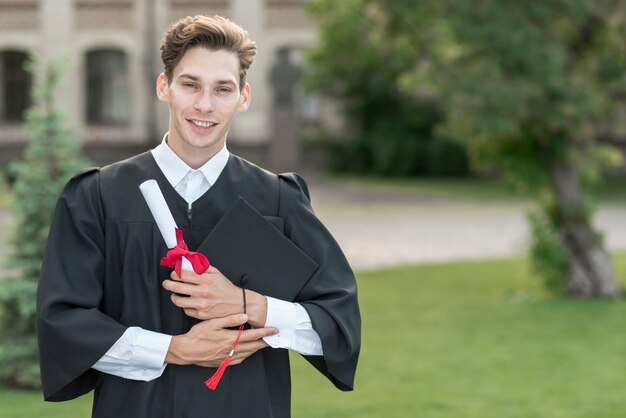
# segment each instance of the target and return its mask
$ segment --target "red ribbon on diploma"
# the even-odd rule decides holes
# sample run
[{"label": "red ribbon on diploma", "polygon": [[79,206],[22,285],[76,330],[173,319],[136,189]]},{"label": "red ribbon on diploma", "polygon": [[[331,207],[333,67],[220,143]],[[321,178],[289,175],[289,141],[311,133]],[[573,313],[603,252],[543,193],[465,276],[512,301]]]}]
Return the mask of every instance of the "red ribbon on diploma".
[{"label": "red ribbon on diploma", "polygon": [[176,228],[176,235],[177,245],[169,250],[166,255],[166,256],[161,259],[161,265],[172,268],[174,268],[178,276],[181,277],[182,258],[185,257],[191,264],[195,273],[200,275],[207,271],[210,266],[209,261],[205,255],[201,253],[189,251],[185,242],[184,242],[182,230]]}]

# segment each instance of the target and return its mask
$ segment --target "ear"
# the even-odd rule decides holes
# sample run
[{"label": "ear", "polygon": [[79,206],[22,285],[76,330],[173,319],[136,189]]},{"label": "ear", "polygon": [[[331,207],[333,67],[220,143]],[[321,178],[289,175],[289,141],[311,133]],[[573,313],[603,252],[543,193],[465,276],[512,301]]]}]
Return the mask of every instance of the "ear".
[{"label": "ear", "polygon": [[240,98],[240,102],[239,106],[237,110],[239,112],[243,112],[247,110],[250,104],[251,98],[251,88],[250,86],[247,82],[241,92]]},{"label": "ear", "polygon": [[156,91],[158,99],[164,102],[169,102],[169,86],[167,78],[163,72],[159,74],[156,83]]}]

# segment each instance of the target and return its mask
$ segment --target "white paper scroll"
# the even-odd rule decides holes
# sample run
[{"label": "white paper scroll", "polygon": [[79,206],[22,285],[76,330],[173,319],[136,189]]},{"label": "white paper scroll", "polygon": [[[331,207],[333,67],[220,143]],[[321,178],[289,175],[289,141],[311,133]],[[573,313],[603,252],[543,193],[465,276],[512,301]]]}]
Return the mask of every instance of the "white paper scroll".
[{"label": "white paper scroll", "polygon": [[[156,180],[152,179],[142,183],[139,187],[163,237],[169,250],[177,245],[175,230],[177,226]],[[187,259],[182,257],[182,270],[193,271],[193,267]]]}]

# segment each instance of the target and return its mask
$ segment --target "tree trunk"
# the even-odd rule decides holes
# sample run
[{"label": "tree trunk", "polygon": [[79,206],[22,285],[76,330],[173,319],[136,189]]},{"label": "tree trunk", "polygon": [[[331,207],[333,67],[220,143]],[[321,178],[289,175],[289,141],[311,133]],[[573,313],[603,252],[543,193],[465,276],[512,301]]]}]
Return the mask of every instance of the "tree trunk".
[{"label": "tree trunk", "polygon": [[621,290],[617,284],[612,264],[608,255],[598,235],[593,229],[587,216],[578,175],[576,169],[572,164],[563,162],[556,162],[551,165],[551,179],[556,202],[557,220],[557,229],[561,242],[569,257],[570,265],[567,287],[569,295],[580,297],[607,296],[617,297],[621,295]]}]

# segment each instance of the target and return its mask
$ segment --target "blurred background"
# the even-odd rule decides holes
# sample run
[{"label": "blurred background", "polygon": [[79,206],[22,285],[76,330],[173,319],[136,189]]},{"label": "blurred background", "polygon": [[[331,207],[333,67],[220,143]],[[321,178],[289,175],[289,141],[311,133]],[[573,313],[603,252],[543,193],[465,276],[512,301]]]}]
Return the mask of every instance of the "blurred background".
[{"label": "blurred background", "polygon": [[354,393],[338,393],[296,355],[293,359],[294,417],[621,417],[626,407],[626,338],[624,334],[626,267],[626,1],[616,0],[549,0],[511,3],[494,0],[0,0],[0,261],[0,417],[88,417],[91,395],[63,404],[43,404],[39,391],[34,321],[34,295],[51,213],[64,182],[80,167],[107,164],[155,147],[168,129],[168,108],[155,97],[155,79],[162,70],[159,49],[162,34],[177,18],[198,14],[222,14],[247,29],[259,52],[248,75],[253,101],[248,111],[238,115],[227,140],[230,151],[274,171],[299,171],[310,181],[313,208],[339,242],[357,275],[363,319],[363,349]]},{"label": "blurred background", "polygon": [[[53,1],[25,0],[0,2],[2,73],[0,145],[2,160],[6,161],[19,155],[28,137],[24,124],[24,111],[29,105],[33,79],[23,68],[24,62],[34,54],[45,60],[63,60],[63,72],[55,97],[56,103],[67,115],[68,121],[75,129],[77,140],[84,144],[87,154],[99,163],[115,161],[158,144],[167,128],[168,118],[167,107],[160,104],[155,96],[155,81],[162,68],[159,49],[162,34],[173,21],[188,15],[203,14],[227,16],[245,28],[259,47],[259,53],[249,77],[253,90],[252,106],[232,129],[229,138],[230,146],[260,162],[267,161],[273,135],[271,116],[273,107],[272,69],[281,63],[279,50],[293,51],[288,64],[301,66],[302,50],[314,41],[317,29],[306,11],[307,1],[151,0],[59,0]],[[299,90],[295,92],[303,122],[338,129],[336,111],[327,108],[314,97]]]}]

